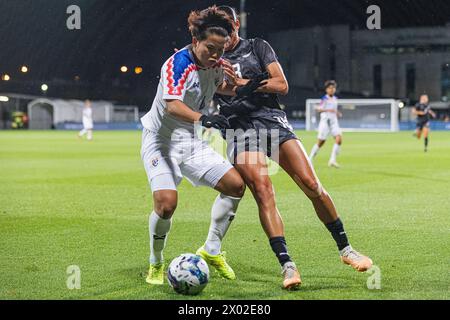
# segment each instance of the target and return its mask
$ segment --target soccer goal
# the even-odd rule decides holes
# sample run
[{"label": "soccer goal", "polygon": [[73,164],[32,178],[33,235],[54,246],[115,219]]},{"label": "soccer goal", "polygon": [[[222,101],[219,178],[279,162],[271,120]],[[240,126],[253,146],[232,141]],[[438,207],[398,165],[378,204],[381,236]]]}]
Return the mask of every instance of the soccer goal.
[{"label": "soccer goal", "polygon": [[[338,99],[339,111],[343,114],[339,120],[339,124],[343,131],[367,131],[394,132],[399,131],[399,101],[392,99]],[[316,130],[320,119],[320,115],[315,109],[320,103],[321,99],[308,99],[306,102],[306,131]]]}]

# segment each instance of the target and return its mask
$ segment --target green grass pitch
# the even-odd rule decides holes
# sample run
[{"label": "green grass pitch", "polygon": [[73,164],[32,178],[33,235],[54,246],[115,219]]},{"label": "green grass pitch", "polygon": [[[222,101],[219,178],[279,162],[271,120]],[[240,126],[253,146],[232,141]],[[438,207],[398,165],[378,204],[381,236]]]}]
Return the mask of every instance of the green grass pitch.
[{"label": "green grass pitch", "polygon": [[[311,204],[284,172],[272,176],[279,208],[285,223],[288,246],[301,271],[304,284],[298,292],[282,291],[280,269],[259,223],[256,205],[248,189],[223,246],[238,278],[235,282],[222,280],[213,273],[210,282],[202,294],[191,299],[449,299],[450,223],[450,132],[432,132],[429,153],[423,153],[423,142],[413,138],[411,132],[396,133],[346,133],[340,158],[341,170],[326,167],[332,143],[328,142],[317,158],[316,169],[322,182],[334,199],[352,244],[358,250],[369,255],[381,272],[381,290],[367,289],[368,273],[358,273],[340,262],[334,242],[328,232],[316,217]],[[139,153],[141,136],[139,131],[111,132],[95,132],[93,142],[79,141],[73,132],[3,131],[0,137],[0,299],[187,299],[172,291],[169,286],[150,287],[143,279],[147,270],[148,244],[148,214],[151,210],[151,195]],[[210,211],[216,192],[205,188],[194,188],[184,180],[179,189],[179,204],[165,254],[167,262],[181,253],[194,252],[203,243],[208,230]],[[66,285],[69,265],[78,265],[81,271],[81,289],[69,290]],[[308,152],[315,140],[315,133],[298,132]]]}]

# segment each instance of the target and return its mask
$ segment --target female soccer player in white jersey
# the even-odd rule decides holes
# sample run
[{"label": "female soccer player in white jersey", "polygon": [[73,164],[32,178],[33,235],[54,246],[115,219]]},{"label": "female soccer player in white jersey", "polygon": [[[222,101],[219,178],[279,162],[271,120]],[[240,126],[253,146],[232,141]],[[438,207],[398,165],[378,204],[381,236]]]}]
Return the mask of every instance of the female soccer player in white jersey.
[{"label": "female soccer player in white jersey", "polygon": [[328,164],[331,167],[339,168],[339,165],[336,160],[339,153],[342,142],[342,133],[340,128],[338,119],[341,115],[338,109],[338,100],[336,96],[335,97],[337,83],[333,80],[329,80],[325,82],[325,88],[326,94],[322,97],[321,102],[315,110],[320,113],[320,120],[318,128],[318,142],[314,145],[310,155],[310,160],[312,161],[320,149],[324,144],[329,134],[331,133],[335,140],[330,158]]},{"label": "female soccer player in white jersey", "polygon": [[84,106],[82,114],[82,118],[83,128],[78,134],[78,137],[80,138],[86,134],[87,132],[87,140],[92,140],[93,124],[93,120],[91,102],[88,100],[86,100]]},{"label": "female soccer player in white jersey", "polygon": [[163,251],[172,222],[172,216],[177,205],[177,186],[184,175],[195,186],[204,185],[215,189],[220,192],[213,205],[211,212],[211,224],[206,242],[197,252],[225,278],[234,280],[235,274],[226,261],[221,251],[221,242],[235,214],[240,200],[244,193],[245,185],[239,174],[228,161],[211,149],[201,137],[197,137],[194,123],[198,122],[206,128],[226,129],[230,127],[226,117],[219,115],[202,115],[216,91],[229,95],[240,95],[249,89],[254,90],[259,84],[250,84],[237,88],[235,84],[224,81],[224,76],[233,71],[231,66],[221,59],[228,36],[232,30],[232,20],[223,12],[213,6],[201,11],[192,11],[188,19],[189,29],[192,35],[192,44],[178,51],[167,60],[162,67],[158,89],[150,111],[142,117],[143,131],[141,155],[153,195],[153,210],[149,218],[150,250],[150,267],[146,281],[151,284],[163,284],[164,268]]}]

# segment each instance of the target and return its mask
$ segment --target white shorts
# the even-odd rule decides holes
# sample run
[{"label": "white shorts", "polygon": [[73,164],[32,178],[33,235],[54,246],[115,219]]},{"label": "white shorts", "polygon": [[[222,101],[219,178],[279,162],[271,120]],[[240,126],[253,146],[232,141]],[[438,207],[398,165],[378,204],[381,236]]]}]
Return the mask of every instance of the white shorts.
[{"label": "white shorts", "polygon": [[83,126],[85,130],[92,130],[93,128],[93,121],[88,121],[84,120],[83,122]]},{"label": "white shorts", "polygon": [[196,138],[186,138],[186,136],[174,136],[170,138],[165,137],[144,128],[142,138],[141,155],[151,188],[153,192],[160,190],[175,190],[178,185],[184,176],[193,186],[208,186],[214,188],[220,180],[229,170],[233,168],[231,164],[220,155],[208,146],[207,142]]},{"label": "white shorts", "polygon": [[317,138],[320,140],[326,140],[331,131],[331,133],[332,137],[335,137],[342,134],[337,118],[324,118],[320,120],[318,128],[318,134]]}]

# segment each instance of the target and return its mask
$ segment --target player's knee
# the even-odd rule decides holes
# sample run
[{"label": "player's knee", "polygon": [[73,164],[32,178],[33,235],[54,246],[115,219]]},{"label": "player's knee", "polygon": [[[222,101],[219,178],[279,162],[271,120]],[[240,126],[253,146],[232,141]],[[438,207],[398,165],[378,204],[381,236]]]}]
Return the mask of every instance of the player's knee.
[{"label": "player's knee", "polygon": [[155,205],[155,210],[162,218],[167,219],[171,218],[176,209],[177,205],[177,203],[175,202],[162,202]]},{"label": "player's knee", "polygon": [[241,198],[244,196],[245,191],[246,187],[244,182],[241,178],[236,180],[230,188],[229,193],[228,195],[232,197]]},{"label": "player's knee", "polygon": [[159,194],[155,195],[154,193],[154,208],[155,210],[162,218],[167,219],[171,218],[177,206],[177,200],[176,196],[170,194],[166,194],[162,193],[164,194]]},{"label": "player's knee", "polygon": [[232,170],[227,174],[226,178],[221,179],[216,186],[215,189],[228,196],[239,198],[242,198],[245,192],[246,187],[244,182],[242,178],[236,170]]},{"label": "player's knee", "polygon": [[270,181],[270,180],[265,179],[262,179],[255,181],[253,185],[254,193],[256,197],[259,204],[263,205],[273,200],[274,196],[274,192],[273,187]]},{"label": "player's knee", "polygon": [[309,178],[302,181],[304,186],[305,186],[304,191],[306,195],[310,198],[317,198],[321,196],[323,192],[323,188],[319,181],[313,178]]},{"label": "player's knee", "polygon": [[245,194],[246,186],[243,180],[241,178],[240,180],[235,188],[236,192],[236,193],[235,197],[242,198],[244,195]]}]

